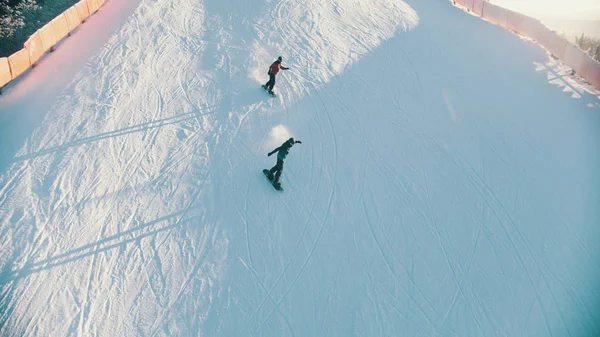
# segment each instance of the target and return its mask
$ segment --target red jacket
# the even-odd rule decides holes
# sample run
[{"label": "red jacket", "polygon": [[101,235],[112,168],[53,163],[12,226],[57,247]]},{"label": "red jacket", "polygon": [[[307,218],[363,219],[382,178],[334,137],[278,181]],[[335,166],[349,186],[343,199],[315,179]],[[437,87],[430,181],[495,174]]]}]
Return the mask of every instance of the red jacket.
[{"label": "red jacket", "polygon": [[282,66],[281,63],[274,62],[270,67],[268,72],[272,74],[276,76],[280,69],[286,70],[290,68],[287,68]]}]

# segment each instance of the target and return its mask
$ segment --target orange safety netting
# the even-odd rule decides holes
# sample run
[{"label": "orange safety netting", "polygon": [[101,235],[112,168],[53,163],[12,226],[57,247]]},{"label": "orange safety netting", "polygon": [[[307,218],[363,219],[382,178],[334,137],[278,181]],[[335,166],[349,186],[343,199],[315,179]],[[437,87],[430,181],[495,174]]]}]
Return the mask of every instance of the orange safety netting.
[{"label": "orange safety netting", "polygon": [[8,58],[4,57],[0,59],[0,88],[1,88],[5,85],[12,80],[12,77],[8,60]]},{"label": "orange safety netting", "polygon": [[29,58],[29,52],[25,49],[16,52],[8,57],[9,65],[11,70],[12,78],[13,79],[20,75],[24,72],[29,68],[31,64]]},{"label": "orange safety netting", "polygon": [[508,28],[519,33],[523,31],[525,22],[526,22],[526,16],[522,15],[523,14],[518,13],[508,10],[507,23],[507,28]]},{"label": "orange safety netting", "polygon": [[484,9],[487,4],[485,0],[472,0],[471,6],[470,9],[476,14],[481,16],[483,15],[485,10]]},{"label": "orange safety netting", "polygon": [[542,44],[556,57],[560,59],[564,59],[567,46],[567,41],[562,37],[554,32],[549,31],[548,35],[548,39]]},{"label": "orange safety netting", "polygon": [[98,10],[99,6],[97,0],[86,0],[88,6],[89,12],[90,14],[94,13]]},{"label": "orange safety netting", "polygon": [[552,34],[552,32],[544,25],[540,22],[540,26],[536,29],[535,35],[531,37],[543,46],[545,47],[550,45],[550,38]]},{"label": "orange safety netting", "polygon": [[88,17],[90,13],[87,4],[87,0],[82,0],[73,6],[76,8],[79,18],[82,22]]},{"label": "orange safety netting", "polygon": [[503,27],[508,27],[508,11],[501,7],[488,3],[485,6],[485,10],[483,14],[484,18],[491,22],[499,25]]},{"label": "orange safety netting", "polygon": [[40,29],[38,30],[44,49],[47,50],[51,49],[57,42],[58,41],[58,37],[56,36],[56,32],[52,23],[53,22],[50,22],[44,26]]},{"label": "orange safety netting", "polygon": [[25,42],[25,46],[29,54],[30,62],[33,65],[38,61],[47,50],[44,46],[38,32],[36,32]]},{"label": "orange safety netting", "polygon": [[546,30],[545,26],[539,21],[530,17],[525,16],[523,20],[521,29],[518,32],[523,35],[537,40],[538,35],[543,31],[545,32]]},{"label": "orange safety netting", "polygon": [[567,46],[564,60],[566,64],[577,72],[581,74],[583,70],[583,63],[586,56],[585,52],[580,49],[576,46],[570,43]]},{"label": "orange safety netting", "polygon": [[75,6],[73,6],[64,12],[64,15],[66,19],[68,25],[69,31],[72,31],[81,24],[81,20],[79,17],[77,10]]},{"label": "orange safety netting", "polygon": [[600,63],[594,60],[586,54],[582,63],[582,67],[581,76],[585,78],[588,82],[600,90]]},{"label": "orange safety netting", "polygon": [[54,47],[60,40],[66,36],[83,22],[90,14],[96,11],[104,4],[105,0],[80,0],[80,1],[59,15],[32,35],[25,43],[23,49],[13,54],[8,57],[0,58],[0,88],[26,71],[31,66],[41,58],[46,51]]},{"label": "orange safety netting", "polygon": [[55,35],[57,38],[57,42],[59,41],[68,35],[70,31],[65,17],[63,14],[61,14],[51,21],[51,22],[55,31]]}]

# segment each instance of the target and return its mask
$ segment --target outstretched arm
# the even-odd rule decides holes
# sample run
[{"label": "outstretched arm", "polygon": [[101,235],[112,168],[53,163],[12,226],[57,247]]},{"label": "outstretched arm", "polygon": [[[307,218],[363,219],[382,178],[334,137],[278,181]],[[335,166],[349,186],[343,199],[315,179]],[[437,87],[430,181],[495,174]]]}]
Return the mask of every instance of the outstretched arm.
[{"label": "outstretched arm", "polygon": [[269,155],[267,156],[270,156],[275,153],[279,151],[280,147],[277,148],[271,152],[267,154]]},{"label": "outstretched arm", "polygon": [[281,69],[283,70],[287,70],[290,68],[282,66],[281,65]]}]

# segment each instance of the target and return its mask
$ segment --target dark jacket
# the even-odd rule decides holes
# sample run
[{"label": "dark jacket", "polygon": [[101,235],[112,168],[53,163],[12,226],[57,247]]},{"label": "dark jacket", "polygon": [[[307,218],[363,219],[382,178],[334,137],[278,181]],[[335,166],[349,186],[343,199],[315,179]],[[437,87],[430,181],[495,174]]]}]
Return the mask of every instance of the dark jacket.
[{"label": "dark jacket", "polygon": [[296,143],[303,143],[300,141],[291,141],[289,140],[285,142],[280,146],[268,154],[270,157],[273,153],[278,152],[277,157],[278,159],[283,161],[289,153],[289,149]]}]

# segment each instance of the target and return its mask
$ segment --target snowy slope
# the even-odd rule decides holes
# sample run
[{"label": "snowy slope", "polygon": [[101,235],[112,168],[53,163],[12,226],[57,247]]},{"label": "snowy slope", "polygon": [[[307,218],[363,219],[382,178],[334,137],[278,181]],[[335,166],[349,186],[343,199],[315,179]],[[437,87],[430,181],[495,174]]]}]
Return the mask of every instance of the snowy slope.
[{"label": "snowy slope", "polygon": [[[352,336],[584,336],[598,331],[598,257],[600,182],[600,106],[598,98],[585,92],[560,92],[571,86],[556,87],[556,75],[546,69],[547,55],[538,47],[438,0],[251,1],[232,0],[111,1],[55,53],[79,51],[76,41],[91,41],[72,65],[52,54],[0,99],[3,153],[0,168],[1,335],[6,336]],[[266,154],[291,135],[304,142],[291,149],[282,178],[284,193],[273,191],[260,171],[275,164]],[[278,99],[269,98],[259,86],[267,80],[266,68],[280,54],[292,69],[277,76]],[[85,35],[104,24],[107,33],[92,41]]]}]

